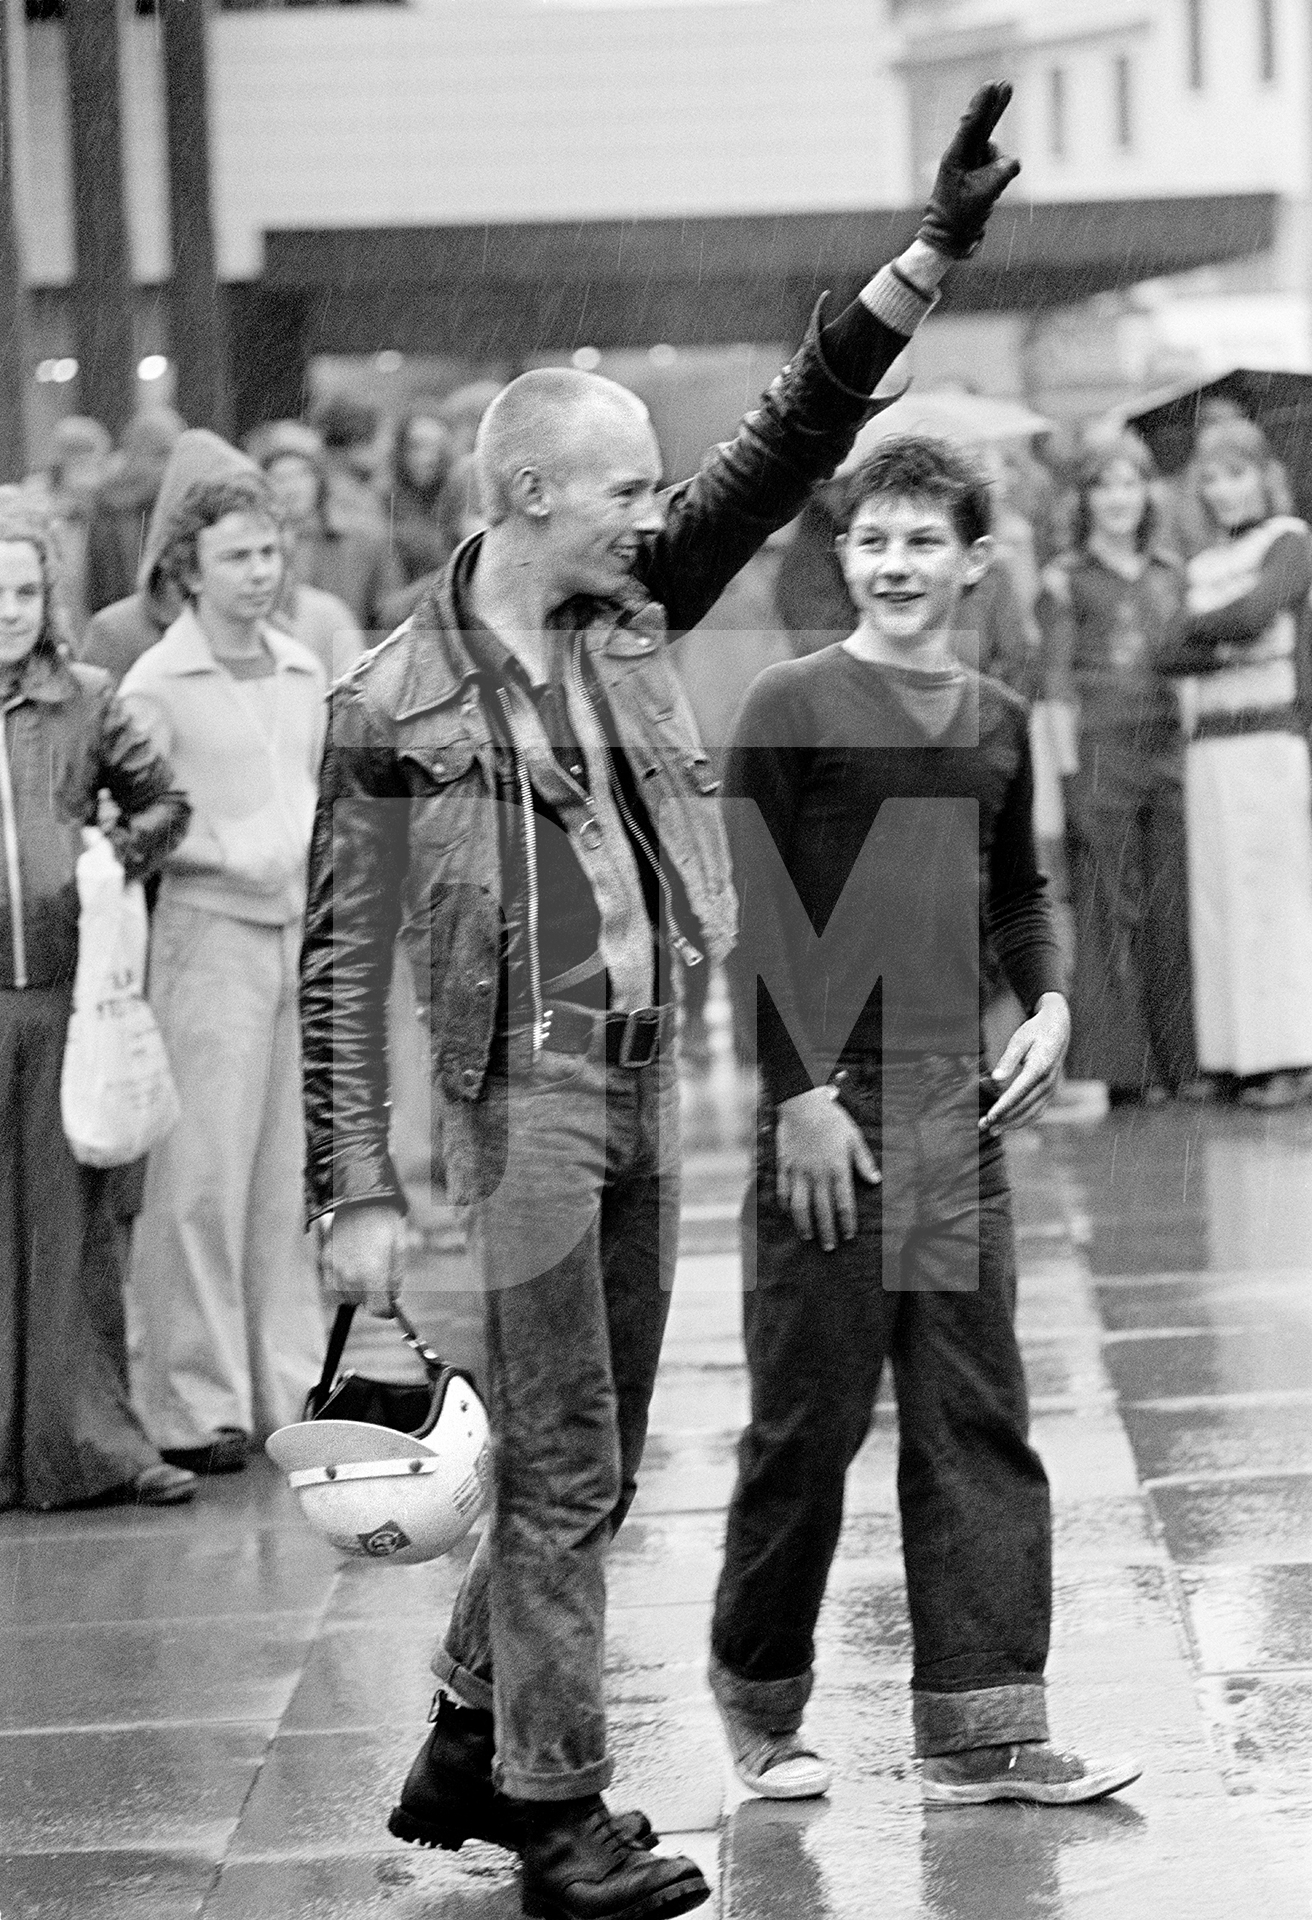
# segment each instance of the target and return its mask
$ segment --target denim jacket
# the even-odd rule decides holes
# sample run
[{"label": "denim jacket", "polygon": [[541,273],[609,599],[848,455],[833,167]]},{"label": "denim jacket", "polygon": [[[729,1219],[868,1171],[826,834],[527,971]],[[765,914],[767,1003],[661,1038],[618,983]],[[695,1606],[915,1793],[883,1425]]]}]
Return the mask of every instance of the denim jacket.
[{"label": "denim jacket", "polygon": [[[468,544],[457,552],[438,591],[334,689],[311,852],[301,994],[308,1148],[308,1214],[312,1218],[356,1200],[404,1201],[387,1150],[386,1000],[398,930],[406,946],[430,1040],[434,1076],[446,1098],[476,1100],[483,1090],[496,1017],[502,900],[513,912],[526,878],[501,874],[493,739],[470,652],[460,631],[451,582],[470,559]],[[553,614],[552,625],[580,639],[612,715],[616,736],[713,956],[722,957],[733,943],[737,912],[728,851],[708,763],[670,655],[670,640],[697,624],[767,536],[799,513],[813,485],[833,473],[871,409],[870,395],[846,387],[824,362],[817,308],[804,342],[729,443],[714,449],[696,475],[665,495],[665,525],[641,554],[627,595],[612,602],[575,599]],[[905,337],[887,328],[887,366],[905,345]]]}]

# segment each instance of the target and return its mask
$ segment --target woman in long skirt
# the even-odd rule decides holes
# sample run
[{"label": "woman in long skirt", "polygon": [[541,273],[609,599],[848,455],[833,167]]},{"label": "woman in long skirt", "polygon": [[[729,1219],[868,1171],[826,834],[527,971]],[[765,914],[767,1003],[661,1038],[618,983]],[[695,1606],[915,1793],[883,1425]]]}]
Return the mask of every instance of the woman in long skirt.
[{"label": "woman in long skirt", "polygon": [[1192,940],[1199,1062],[1205,1072],[1232,1078],[1243,1104],[1259,1108],[1290,1106],[1312,1093],[1312,767],[1298,699],[1296,652],[1312,579],[1312,532],[1288,511],[1284,477],[1259,429],[1247,421],[1225,421],[1203,428],[1195,450],[1192,481],[1214,542],[1189,560],[1186,609],[1160,663],[1179,676],[1186,733],[1186,795]]},{"label": "woman in long skirt", "polygon": [[1183,578],[1180,564],[1157,544],[1150,455],[1138,437],[1126,432],[1094,443],[1085,451],[1077,477],[1076,549],[1046,569],[1039,603],[1047,697],[1067,711],[1069,754],[1064,791],[1076,950],[1071,994],[1073,1033],[1068,1065],[1072,1077],[1105,1081],[1113,1103],[1196,1090],[1185,871],[1182,737],[1174,688],[1153,662],[1182,603]]}]

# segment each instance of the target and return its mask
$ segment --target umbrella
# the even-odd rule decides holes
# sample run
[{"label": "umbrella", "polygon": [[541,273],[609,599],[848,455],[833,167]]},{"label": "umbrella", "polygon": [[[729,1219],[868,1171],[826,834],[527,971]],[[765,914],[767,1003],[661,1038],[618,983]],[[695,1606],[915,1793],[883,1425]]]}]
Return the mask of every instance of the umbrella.
[{"label": "umbrella", "polygon": [[1201,416],[1208,400],[1229,401],[1261,427],[1288,472],[1298,511],[1312,518],[1312,374],[1286,371],[1234,368],[1206,382],[1194,382],[1148,396],[1123,410],[1122,416],[1148,444],[1160,469],[1169,475],[1180,471],[1188,463]]},{"label": "umbrella", "polygon": [[882,440],[896,435],[917,434],[946,438],[959,443],[977,444],[1026,439],[1050,430],[1053,423],[1020,403],[959,390],[941,389],[905,392],[863,426],[839,473],[851,472]]}]

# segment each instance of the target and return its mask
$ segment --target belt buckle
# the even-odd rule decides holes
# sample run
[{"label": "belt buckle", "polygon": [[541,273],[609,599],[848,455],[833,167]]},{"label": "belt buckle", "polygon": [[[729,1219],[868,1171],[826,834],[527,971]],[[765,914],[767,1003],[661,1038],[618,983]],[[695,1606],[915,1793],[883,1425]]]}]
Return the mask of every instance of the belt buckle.
[{"label": "belt buckle", "polygon": [[618,1063],[623,1068],[641,1068],[651,1063],[656,1056],[661,1030],[661,1008],[650,1007],[633,1011],[627,1016],[619,1050]]}]

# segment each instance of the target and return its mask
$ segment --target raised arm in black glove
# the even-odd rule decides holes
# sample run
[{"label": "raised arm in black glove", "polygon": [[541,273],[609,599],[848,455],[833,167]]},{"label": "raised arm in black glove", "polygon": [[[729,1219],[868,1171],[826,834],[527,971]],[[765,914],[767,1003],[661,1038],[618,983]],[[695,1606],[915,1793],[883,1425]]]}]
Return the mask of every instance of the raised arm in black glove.
[{"label": "raised arm in black glove", "polygon": [[932,194],[916,237],[939,253],[953,259],[966,259],[980,246],[990,212],[1005,188],[1020,171],[1020,161],[1003,156],[990,138],[1013,93],[1009,82],[987,84],[974,95],[940,164]]}]

